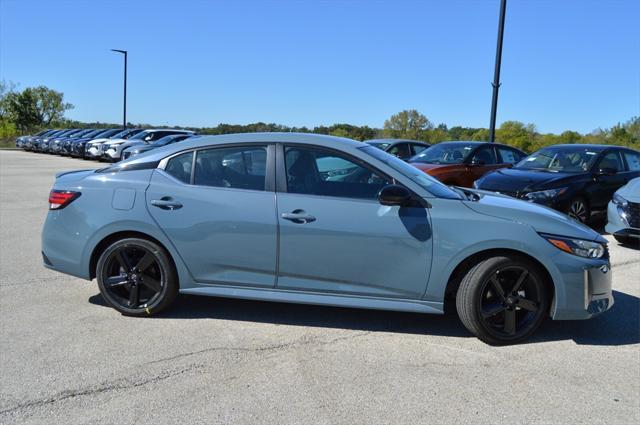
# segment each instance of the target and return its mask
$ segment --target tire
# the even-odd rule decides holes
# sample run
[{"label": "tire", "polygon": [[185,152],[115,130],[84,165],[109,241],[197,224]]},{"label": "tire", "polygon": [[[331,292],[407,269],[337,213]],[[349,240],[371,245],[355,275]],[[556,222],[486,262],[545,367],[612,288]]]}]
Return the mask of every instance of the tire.
[{"label": "tire", "polygon": [[155,315],[170,306],[177,296],[179,285],[176,271],[169,255],[165,249],[156,243],[145,239],[135,238],[125,238],[117,241],[110,245],[101,255],[97,263],[96,274],[99,288],[102,296],[109,305],[124,315],[140,317]]},{"label": "tire", "polygon": [[591,212],[588,204],[586,200],[582,197],[577,197],[572,199],[565,211],[567,215],[579,221],[584,224],[588,224],[590,220]]},{"label": "tire", "polygon": [[548,315],[551,295],[546,281],[546,276],[539,266],[527,258],[516,255],[505,255],[483,259],[470,269],[461,282],[456,297],[456,308],[461,321],[468,330],[485,343],[492,345],[505,345],[521,342],[533,334]]}]

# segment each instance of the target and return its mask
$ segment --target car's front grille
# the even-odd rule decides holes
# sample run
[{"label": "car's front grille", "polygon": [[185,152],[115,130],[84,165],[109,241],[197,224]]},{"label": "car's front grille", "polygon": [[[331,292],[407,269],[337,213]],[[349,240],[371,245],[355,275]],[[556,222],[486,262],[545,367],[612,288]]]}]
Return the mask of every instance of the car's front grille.
[{"label": "car's front grille", "polygon": [[631,227],[636,228],[640,228],[640,203],[629,202],[626,208],[627,216],[627,221]]}]

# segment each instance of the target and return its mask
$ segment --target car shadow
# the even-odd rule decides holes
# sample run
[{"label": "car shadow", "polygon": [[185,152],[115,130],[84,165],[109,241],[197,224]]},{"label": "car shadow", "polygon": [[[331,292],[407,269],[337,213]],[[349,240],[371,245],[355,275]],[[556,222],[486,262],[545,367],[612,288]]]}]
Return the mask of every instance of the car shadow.
[{"label": "car shadow", "polygon": [[[199,296],[180,295],[170,310],[154,317],[158,319],[216,319],[298,326],[305,326],[359,330],[365,331],[431,335],[455,337],[472,337],[459,320],[454,308],[448,308],[443,316],[413,313],[332,307]],[[584,345],[616,346],[640,343],[640,298],[614,290],[615,303],[611,310],[593,319],[581,321],[545,321],[539,330],[525,343],[535,343],[566,340],[573,340],[576,344]],[[89,298],[89,303],[107,307],[100,293]]]}]

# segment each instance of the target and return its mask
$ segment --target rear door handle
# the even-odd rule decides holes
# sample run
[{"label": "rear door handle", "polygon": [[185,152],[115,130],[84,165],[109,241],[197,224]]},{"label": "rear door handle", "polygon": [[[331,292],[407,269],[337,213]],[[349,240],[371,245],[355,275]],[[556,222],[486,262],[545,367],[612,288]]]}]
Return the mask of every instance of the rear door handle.
[{"label": "rear door handle", "polygon": [[316,217],[308,214],[303,210],[297,209],[289,213],[282,213],[281,216],[283,219],[291,221],[297,224],[304,224],[316,221]]},{"label": "rear door handle", "polygon": [[170,197],[166,196],[158,200],[152,200],[150,204],[154,206],[164,210],[174,210],[182,208],[183,205],[179,202]]}]

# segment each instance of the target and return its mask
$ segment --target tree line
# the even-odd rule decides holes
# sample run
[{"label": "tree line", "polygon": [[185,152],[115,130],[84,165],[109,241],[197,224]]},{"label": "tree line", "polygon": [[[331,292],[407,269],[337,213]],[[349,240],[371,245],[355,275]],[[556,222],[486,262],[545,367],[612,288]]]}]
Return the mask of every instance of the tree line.
[{"label": "tree line", "polygon": [[[457,126],[449,127],[445,124],[434,125],[427,117],[416,110],[405,110],[393,115],[385,121],[382,128],[339,123],[328,126],[302,127],[292,127],[280,124],[259,122],[248,124],[220,124],[214,127],[172,127],[193,130],[200,134],[213,135],[252,132],[299,132],[323,134],[349,138],[361,141],[376,138],[399,138],[425,141],[431,143],[454,140],[488,141],[489,133],[488,128],[480,128]],[[121,124],[95,122],[91,123],[79,122],[65,118],[65,112],[74,106],[65,102],[63,93],[41,86],[17,90],[15,85],[0,80],[0,145],[11,146],[15,137],[24,134],[30,134],[45,128],[100,128],[117,127]],[[586,134],[568,130],[558,134],[539,132],[533,124],[527,124],[517,121],[504,121],[496,131],[496,141],[516,147],[529,153],[545,146],[563,143],[578,143],[611,144],[631,147],[640,150],[640,117],[634,117],[607,129],[599,129]],[[132,127],[158,127],[151,124],[139,123],[128,123]]]}]

